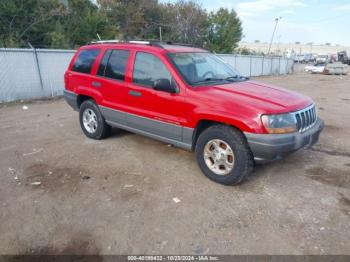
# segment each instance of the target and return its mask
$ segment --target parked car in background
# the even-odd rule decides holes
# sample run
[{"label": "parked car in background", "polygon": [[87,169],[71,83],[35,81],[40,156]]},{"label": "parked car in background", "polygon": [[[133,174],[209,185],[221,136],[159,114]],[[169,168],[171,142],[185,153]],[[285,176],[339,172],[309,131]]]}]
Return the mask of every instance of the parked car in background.
[{"label": "parked car in background", "polygon": [[318,55],[316,59],[316,63],[329,63],[330,61],[330,56],[327,54],[322,54]]},{"label": "parked car in background", "polygon": [[323,128],[323,121],[319,119],[315,104],[309,97],[278,87],[254,81],[242,76],[216,56],[203,49],[169,43],[132,41],[123,43],[100,42],[80,48],[73,58],[65,74],[65,87],[64,96],[69,105],[79,112],[79,120],[82,130],[87,137],[94,139],[101,139],[108,136],[112,127],[120,128],[171,144],[187,150],[195,151],[197,161],[200,168],[207,177],[221,184],[236,184],[244,180],[253,169],[256,163],[262,163],[280,159],[301,148],[316,143]]},{"label": "parked car in background", "polygon": [[323,63],[316,63],[313,65],[306,66],[305,69],[306,72],[310,72],[315,74],[319,74],[338,75],[347,75],[348,65],[340,63],[341,62],[335,62],[333,63],[327,63],[329,64]]},{"label": "parked car in background", "polygon": [[306,63],[314,62],[313,61],[313,55],[310,53],[306,53],[308,54],[304,54],[303,62]]},{"label": "parked car in background", "polygon": [[309,63],[314,61],[313,55],[311,53],[308,53],[304,54],[299,54],[295,56],[294,61],[294,62],[301,63]]},{"label": "parked car in background", "polygon": [[334,63],[338,61],[338,59],[337,54],[331,54],[330,56],[329,54],[329,59],[330,63]]},{"label": "parked car in background", "polygon": [[305,59],[304,61],[304,55],[303,54],[299,54],[295,56],[294,61],[295,62],[300,63],[304,63]]},{"label": "parked car in background", "polygon": [[325,74],[334,75],[346,75],[348,70],[348,65],[344,64],[343,64],[340,62],[333,62],[335,63],[331,63],[327,64],[325,68],[323,73]]},{"label": "parked car in background", "polygon": [[338,52],[338,61],[344,63],[342,64],[346,64],[350,65],[350,60],[348,56],[346,51],[344,50],[345,51]]},{"label": "parked car in background", "polygon": [[326,63],[321,62],[317,62],[313,65],[311,65],[305,66],[305,71],[307,72],[316,73],[314,74],[319,73],[323,73],[326,65]]}]

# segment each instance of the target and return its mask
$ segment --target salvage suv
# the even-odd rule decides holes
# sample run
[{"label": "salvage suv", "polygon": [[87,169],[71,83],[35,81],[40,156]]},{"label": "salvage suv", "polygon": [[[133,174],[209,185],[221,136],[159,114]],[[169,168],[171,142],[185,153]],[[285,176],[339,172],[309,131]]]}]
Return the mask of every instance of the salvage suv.
[{"label": "salvage suv", "polygon": [[262,163],[280,159],[288,154],[301,148],[316,143],[324,124],[318,117],[314,102],[308,97],[282,88],[253,81],[241,75],[217,56],[203,49],[171,43],[134,41],[126,42],[100,41],[80,48],[73,58],[65,75],[65,87],[64,96],[69,105],[78,111],[81,128],[87,137],[95,139],[104,139],[110,132],[112,126],[143,135],[189,150],[195,151],[197,161],[200,168],[207,177],[221,184],[238,184],[253,170],[255,163]]}]

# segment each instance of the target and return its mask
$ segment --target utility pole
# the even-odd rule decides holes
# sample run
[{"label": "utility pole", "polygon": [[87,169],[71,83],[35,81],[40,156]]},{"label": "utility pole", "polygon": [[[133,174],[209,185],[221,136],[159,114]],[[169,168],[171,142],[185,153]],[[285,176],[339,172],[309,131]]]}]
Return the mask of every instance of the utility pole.
[{"label": "utility pole", "polygon": [[278,36],[277,45],[277,51],[279,56],[281,54],[280,45],[281,41],[280,43],[281,37],[281,35]]},{"label": "utility pole", "polygon": [[268,53],[266,54],[270,54],[271,47],[273,40],[274,36],[278,23],[282,18],[283,17],[278,17],[280,18],[276,18],[275,21],[275,25],[272,35],[271,40],[269,46]]}]

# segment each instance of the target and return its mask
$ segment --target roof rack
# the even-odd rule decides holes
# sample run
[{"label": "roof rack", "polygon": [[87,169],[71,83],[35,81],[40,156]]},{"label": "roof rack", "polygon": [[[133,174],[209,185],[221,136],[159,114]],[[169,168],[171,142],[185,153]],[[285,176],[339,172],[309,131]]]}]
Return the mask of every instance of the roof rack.
[{"label": "roof rack", "polygon": [[103,44],[120,43],[126,43],[141,44],[150,45],[150,41],[136,40],[129,41],[125,40],[121,40],[115,39],[117,40],[105,40],[93,41],[88,44]]},{"label": "roof rack", "polygon": [[180,43],[169,41],[156,41],[160,44],[173,45],[183,46],[192,47],[196,47],[195,45],[191,44],[184,43]]},{"label": "roof rack", "polygon": [[113,43],[119,43],[122,41],[118,40],[101,40],[97,41],[92,41],[88,44],[98,44]]},{"label": "roof rack", "polygon": [[194,45],[190,44],[179,43],[168,41],[150,40],[129,40],[131,41],[125,40],[121,40],[115,39],[117,40],[105,40],[93,41],[88,44],[103,44],[122,43],[141,44],[145,45],[156,46],[162,48],[164,48],[164,45],[174,45],[191,47],[195,47]]}]

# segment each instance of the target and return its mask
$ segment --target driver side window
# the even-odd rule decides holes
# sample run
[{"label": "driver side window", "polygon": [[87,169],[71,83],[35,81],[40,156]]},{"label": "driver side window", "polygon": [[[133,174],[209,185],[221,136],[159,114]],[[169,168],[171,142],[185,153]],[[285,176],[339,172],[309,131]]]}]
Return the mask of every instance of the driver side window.
[{"label": "driver side window", "polygon": [[160,59],[152,54],[143,52],[138,52],[136,55],[133,72],[133,82],[144,86],[153,88],[156,80],[162,79],[166,79],[172,82],[172,77],[170,73],[166,67]]}]

